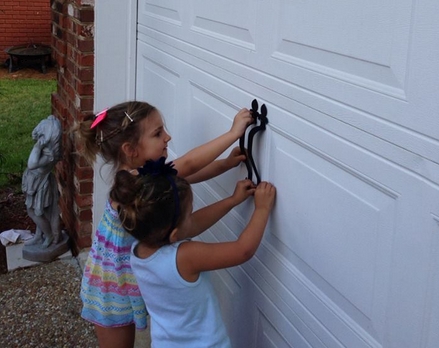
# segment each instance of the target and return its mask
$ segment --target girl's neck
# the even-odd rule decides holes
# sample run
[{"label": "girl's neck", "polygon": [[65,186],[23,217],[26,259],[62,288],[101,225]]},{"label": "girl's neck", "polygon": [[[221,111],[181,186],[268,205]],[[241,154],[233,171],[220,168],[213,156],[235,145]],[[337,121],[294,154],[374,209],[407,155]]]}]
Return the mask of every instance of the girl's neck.
[{"label": "girl's neck", "polygon": [[150,247],[144,243],[140,242],[139,242],[134,251],[135,254],[138,258],[145,259],[149,257],[155,253],[159,248],[160,247]]},{"label": "girl's neck", "polygon": [[119,171],[124,170],[129,171],[133,169],[132,167],[125,164],[123,164],[119,166],[117,171]]},{"label": "girl's neck", "polygon": [[123,165],[119,167],[117,171],[125,170],[134,175],[137,175],[138,174],[137,169],[134,168],[134,169],[126,165]]}]

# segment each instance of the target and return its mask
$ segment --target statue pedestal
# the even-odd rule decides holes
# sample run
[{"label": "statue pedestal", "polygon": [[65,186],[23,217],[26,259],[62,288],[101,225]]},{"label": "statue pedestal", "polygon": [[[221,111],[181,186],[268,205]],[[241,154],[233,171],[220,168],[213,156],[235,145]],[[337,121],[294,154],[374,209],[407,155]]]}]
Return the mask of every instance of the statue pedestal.
[{"label": "statue pedestal", "polygon": [[41,244],[28,245],[24,245],[22,252],[22,257],[27,260],[37,262],[48,262],[52,261],[61,255],[69,251],[68,241],[69,239],[68,235],[62,230],[60,237],[60,241],[56,244],[52,243],[49,247],[45,248],[41,248]]}]

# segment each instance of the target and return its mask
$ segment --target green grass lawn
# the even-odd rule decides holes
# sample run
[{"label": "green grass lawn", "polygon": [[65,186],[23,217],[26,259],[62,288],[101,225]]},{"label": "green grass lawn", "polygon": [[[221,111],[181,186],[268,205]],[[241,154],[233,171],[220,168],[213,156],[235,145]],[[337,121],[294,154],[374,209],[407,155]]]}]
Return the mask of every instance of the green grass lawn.
[{"label": "green grass lawn", "polygon": [[32,138],[32,131],[39,122],[51,114],[51,95],[56,89],[56,80],[24,79],[0,79],[0,188],[9,185],[16,185],[21,182],[21,177],[23,172],[27,165],[27,161],[34,142]]}]

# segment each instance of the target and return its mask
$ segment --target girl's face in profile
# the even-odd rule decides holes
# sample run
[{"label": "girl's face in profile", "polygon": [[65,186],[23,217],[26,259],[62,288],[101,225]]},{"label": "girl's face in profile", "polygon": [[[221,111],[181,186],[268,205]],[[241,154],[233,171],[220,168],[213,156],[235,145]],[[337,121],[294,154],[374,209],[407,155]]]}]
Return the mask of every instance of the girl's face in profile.
[{"label": "girl's face in profile", "polygon": [[168,157],[167,147],[168,143],[171,139],[170,135],[166,132],[161,115],[156,111],[149,116],[141,121],[141,126],[143,129],[141,138],[136,150],[139,155],[138,160],[137,167],[143,165],[148,160],[157,160],[162,156],[166,158]]}]

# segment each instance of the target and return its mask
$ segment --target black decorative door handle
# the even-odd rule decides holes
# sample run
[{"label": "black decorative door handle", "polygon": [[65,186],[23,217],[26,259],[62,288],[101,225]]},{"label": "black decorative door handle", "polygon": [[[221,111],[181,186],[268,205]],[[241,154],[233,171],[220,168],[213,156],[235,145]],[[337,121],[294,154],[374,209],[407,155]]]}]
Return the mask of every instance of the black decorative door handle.
[{"label": "black decorative door handle", "polygon": [[[261,113],[258,112],[258,103],[255,98],[252,102],[252,117],[255,119],[254,126],[248,133],[247,146],[247,151],[245,148],[245,132],[241,137],[239,141],[239,145],[242,153],[246,155],[245,163],[248,173],[247,179],[252,180],[253,173],[254,171],[258,185],[261,181],[261,179],[254,160],[252,152],[253,148],[253,143],[254,137],[257,133],[266,129],[266,125],[268,124],[267,111],[265,104],[261,105]],[[259,119],[260,123],[258,125],[257,123]]]}]

